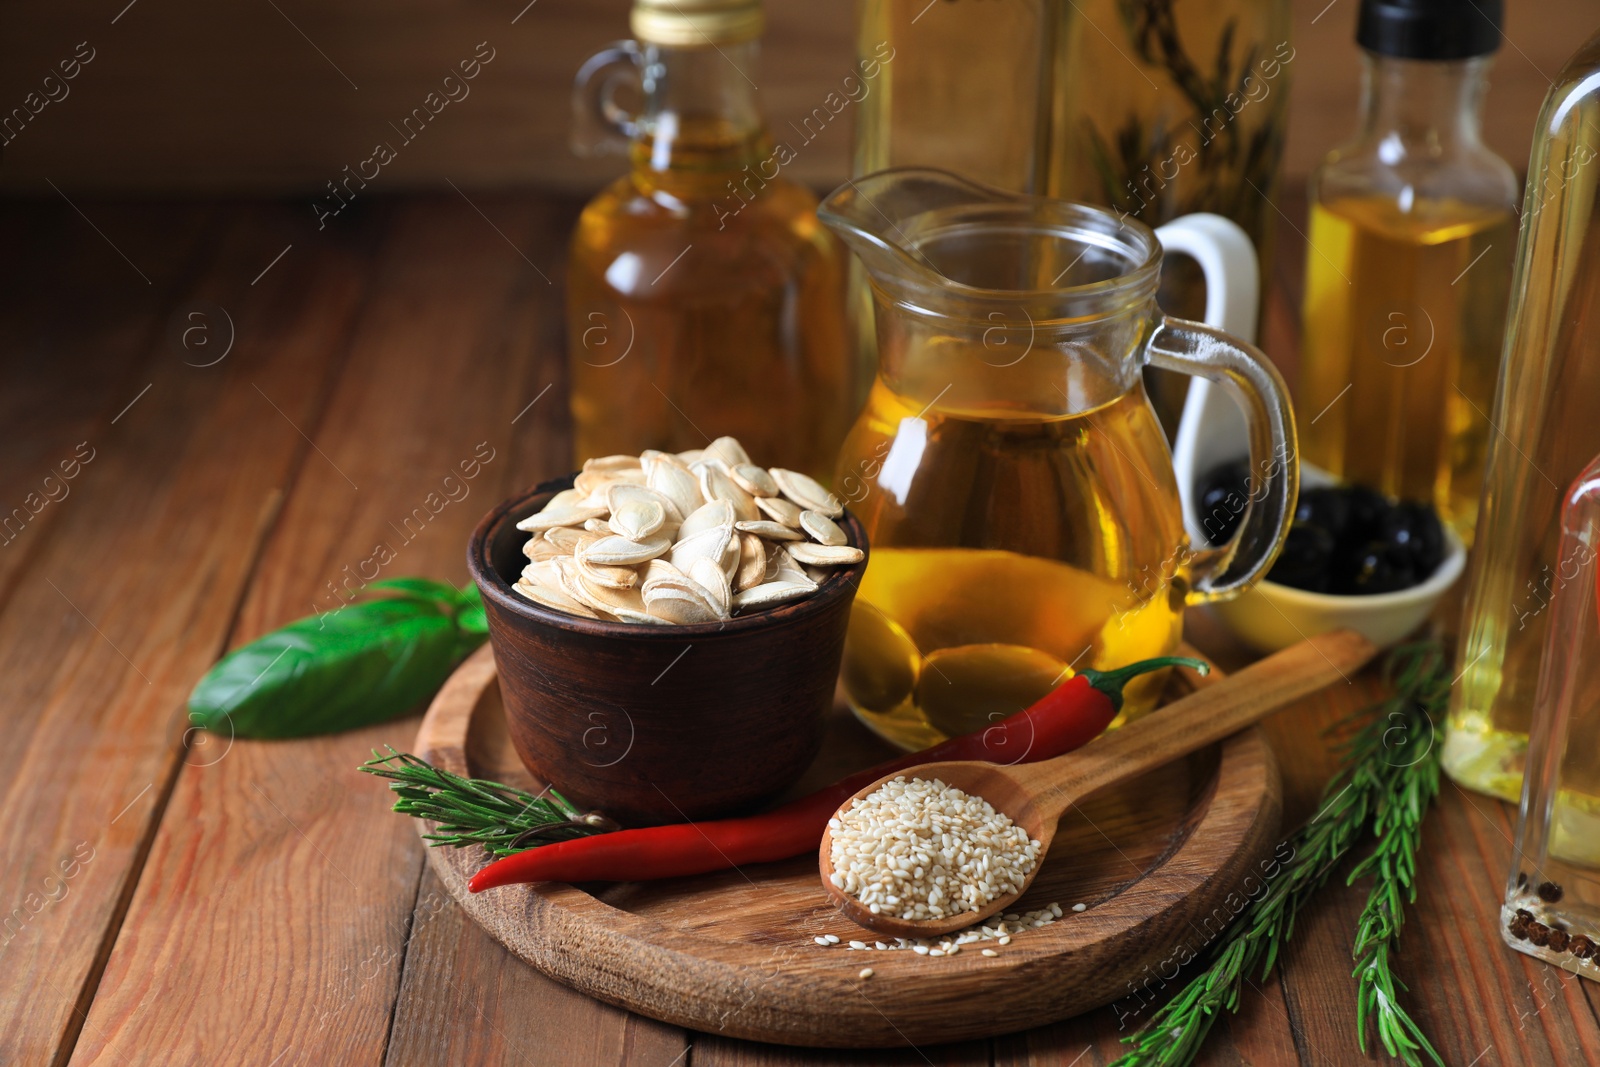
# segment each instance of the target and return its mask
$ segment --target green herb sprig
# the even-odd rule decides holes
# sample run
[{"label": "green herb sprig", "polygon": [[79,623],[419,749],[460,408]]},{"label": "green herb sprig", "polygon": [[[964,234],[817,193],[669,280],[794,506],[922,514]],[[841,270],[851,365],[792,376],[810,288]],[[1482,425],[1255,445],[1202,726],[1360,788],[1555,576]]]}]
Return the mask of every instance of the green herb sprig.
[{"label": "green herb sprig", "polygon": [[199,680],[188,701],[189,718],[197,726],[242,737],[287,738],[335,732],[383,721],[413,709],[439,689],[457,663],[486,639],[487,627],[483,605],[475,585],[463,589],[424,578],[402,577],[369,583],[362,592],[373,598],[298,620],[227,653]]},{"label": "green herb sprig", "polygon": [[1212,953],[1208,965],[1154,1015],[1147,1027],[1123,1040],[1133,1046],[1113,1067],[1183,1067],[1192,1063],[1222,1011],[1237,1012],[1244,984],[1253,973],[1266,980],[1291,934],[1298,911],[1328,882],[1336,867],[1370,831],[1379,836],[1377,849],[1350,873],[1350,881],[1369,873],[1376,875],[1357,933],[1358,1020],[1365,1049],[1365,1023],[1371,1017],[1388,1051],[1412,1067],[1419,1067],[1423,1050],[1438,1063],[1439,1057],[1395,995],[1403,987],[1392,971],[1390,954],[1399,936],[1404,901],[1415,899],[1415,859],[1423,814],[1438,789],[1438,756],[1433,723],[1442,712],[1449,687],[1448,661],[1437,642],[1398,647],[1385,659],[1384,678],[1393,695],[1358,714],[1371,717],[1340,745],[1341,769],[1324,789],[1316,815],[1287,841],[1293,852],[1265,893],[1245,908]]},{"label": "green herb sprig", "polygon": [[598,813],[582,813],[553,788],[538,795],[492,781],[465,778],[436,767],[414,755],[389,749],[388,756],[374,750],[374,758],[357,769],[391,781],[390,787],[397,795],[393,811],[438,822],[437,831],[423,836],[433,846],[466,847],[479,844],[497,859],[535,846],[618,830],[616,822]]},{"label": "green herb sprig", "polygon": [[1386,678],[1395,694],[1377,721],[1387,724],[1388,751],[1392,757],[1384,789],[1380,792],[1372,828],[1377,842],[1372,852],[1351,870],[1347,885],[1369,874],[1374,878],[1358,921],[1353,954],[1356,963],[1358,1040],[1366,1052],[1369,1018],[1389,1055],[1413,1067],[1420,1067],[1422,1052],[1442,1067],[1444,1062],[1399,1000],[1397,992],[1406,988],[1392,973],[1391,954],[1397,949],[1406,903],[1416,902],[1416,854],[1420,844],[1422,820],[1441,787],[1436,722],[1448,701],[1450,682],[1446,657],[1439,645],[1423,645],[1414,657],[1385,663],[1394,676]]}]

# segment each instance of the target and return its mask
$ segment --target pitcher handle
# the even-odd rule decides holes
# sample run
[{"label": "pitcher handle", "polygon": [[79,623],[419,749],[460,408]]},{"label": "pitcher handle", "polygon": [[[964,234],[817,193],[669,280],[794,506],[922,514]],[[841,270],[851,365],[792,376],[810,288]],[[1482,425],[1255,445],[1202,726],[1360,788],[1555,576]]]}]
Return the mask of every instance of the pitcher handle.
[{"label": "pitcher handle", "polygon": [[[1282,377],[1260,350],[1215,328],[1190,321],[1164,317],[1149,340],[1145,358],[1155,366],[1208,380],[1224,388],[1245,411],[1249,440],[1250,472],[1245,499],[1235,501],[1232,496],[1216,506],[1245,513],[1233,539],[1219,547],[1195,547],[1190,550],[1192,588],[1187,601],[1192,604],[1230,599],[1262,577],[1276,558],[1293,517],[1298,494],[1299,471],[1296,424]],[[1222,516],[1203,516],[1201,521],[1218,520]]]},{"label": "pitcher handle", "polygon": [[619,88],[628,87],[643,94],[644,50],[635,40],[620,40],[607,45],[586,60],[575,77],[572,95],[573,123],[569,144],[576,155],[586,157],[624,153],[638,131],[637,116],[618,103],[615,97]]}]

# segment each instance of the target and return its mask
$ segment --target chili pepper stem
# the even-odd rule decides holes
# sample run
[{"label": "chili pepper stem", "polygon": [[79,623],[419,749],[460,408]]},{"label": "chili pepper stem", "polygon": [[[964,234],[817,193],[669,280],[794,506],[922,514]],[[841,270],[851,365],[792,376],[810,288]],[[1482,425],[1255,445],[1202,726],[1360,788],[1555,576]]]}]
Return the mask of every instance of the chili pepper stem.
[{"label": "chili pepper stem", "polygon": [[1203,675],[1209,673],[1210,665],[1202,660],[1189,657],[1166,656],[1146,659],[1109,671],[1099,671],[1087,668],[1078,672],[1091,686],[1105,695],[1110,700],[1114,710],[1120,711],[1123,704],[1123,688],[1132,678],[1161,669],[1176,666],[1186,666]]}]

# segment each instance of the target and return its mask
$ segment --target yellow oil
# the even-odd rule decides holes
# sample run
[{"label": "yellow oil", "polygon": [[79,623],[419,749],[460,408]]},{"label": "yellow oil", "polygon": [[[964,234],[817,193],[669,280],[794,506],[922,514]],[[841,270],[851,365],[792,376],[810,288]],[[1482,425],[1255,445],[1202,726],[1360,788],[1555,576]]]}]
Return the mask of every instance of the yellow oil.
[{"label": "yellow oil", "polygon": [[1512,213],[1451,200],[1418,200],[1404,213],[1392,197],[1339,198],[1312,206],[1303,325],[1301,381],[1297,406],[1303,459],[1340,477],[1392,495],[1429,502],[1467,543],[1471,544],[1490,430],[1489,419],[1502,343],[1515,235]]},{"label": "yellow oil", "polygon": [[814,195],[776,172],[783,153],[763,135],[737,136],[721,125],[687,121],[674,132],[667,168],[653,166],[654,143],[645,137],[633,147],[633,169],[587,204],[576,227],[569,260],[568,341],[576,459],[653,448],[674,451],[703,447],[714,436],[736,435],[758,462],[828,476],[853,412],[853,369],[844,312],[845,260],[841,244],[816,220]]},{"label": "yellow oil", "polygon": [[[879,380],[845,447],[835,485],[868,529],[873,551],[852,614],[842,671],[846,693],[860,719],[901,746],[918,747],[980,728],[1024,708],[1082,667],[1104,668],[1171,652],[1182,638],[1181,615],[1189,585],[1186,542],[1165,438],[1140,385],[1094,411],[1052,416],[1000,408],[953,412],[895,395]],[[1127,687],[1127,709],[1134,715],[1153,706],[1163,679],[1151,674]]]},{"label": "yellow oil", "polygon": [[[1594,409],[1600,393],[1600,352],[1594,339],[1600,324],[1600,97],[1593,88],[1600,65],[1600,39],[1586,45],[1547,99],[1538,130],[1522,212],[1524,220],[1506,351],[1493,418],[1496,428],[1466,592],[1458,665],[1442,759],[1445,770],[1460,784],[1516,802],[1520,797],[1530,722],[1540,678],[1541,655],[1553,615],[1551,601],[1589,562],[1562,550],[1560,511],[1564,492],[1600,452],[1600,420]],[[1592,800],[1562,805],[1575,815],[1557,821],[1575,828],[1595,826],[1600,794],[1600,757],[1578,791]],[[1591,732],[1570,734],[1594,754],[1593,724],[1600,720],[1600,708],[1589,709]]]}]

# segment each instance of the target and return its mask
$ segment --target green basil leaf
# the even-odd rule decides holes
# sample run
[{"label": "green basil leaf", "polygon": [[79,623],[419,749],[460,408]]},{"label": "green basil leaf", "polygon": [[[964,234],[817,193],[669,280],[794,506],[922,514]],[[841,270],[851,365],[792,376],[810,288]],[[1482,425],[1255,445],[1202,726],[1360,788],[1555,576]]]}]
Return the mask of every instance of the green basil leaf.
[{"label": "green basil leaf", "polygon": [[363,588],[366,594],[392,592],[411,599],[431,600],[454,606],[463,605],[465,601],[463,592],[448,584],[424,578],[404,576],[372,582]]},{"label": "green basil leaf", "polygon": [[[389,598],[351,605],[328,614],[301,619],[226,654],[198,683],[189,699],[190,720],[208,729],[257,738],[297,737],[345,730],[389,719],[417,707],[442,684],[461,657],[482,641],[482,635],[458,628],[454,608],[429,594],[425,599]],[[423,591],[410,580],[388,587],[408,595]],[[446,585],[452,605],[460,600],[456,590]]]}]

